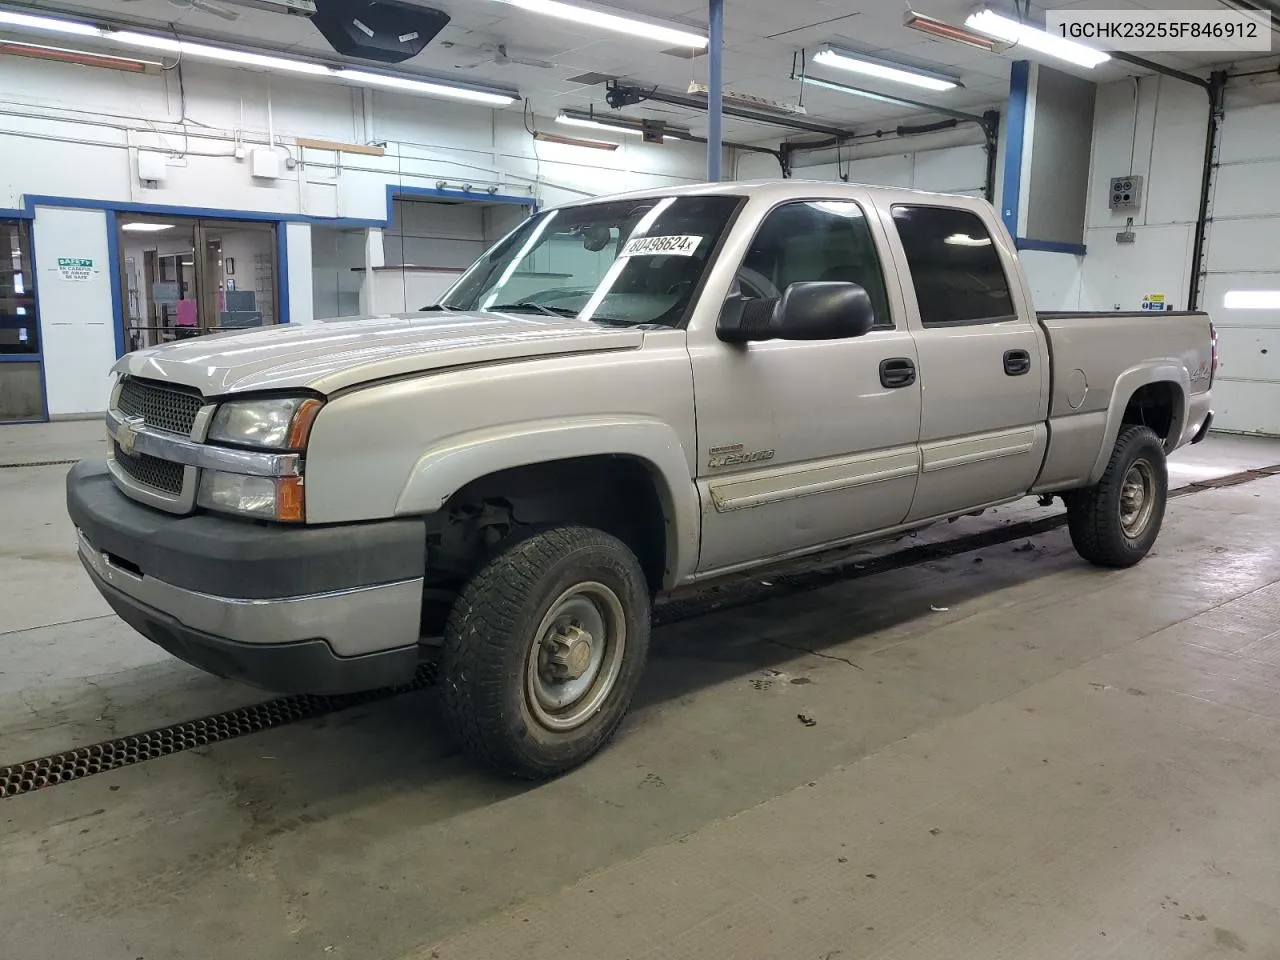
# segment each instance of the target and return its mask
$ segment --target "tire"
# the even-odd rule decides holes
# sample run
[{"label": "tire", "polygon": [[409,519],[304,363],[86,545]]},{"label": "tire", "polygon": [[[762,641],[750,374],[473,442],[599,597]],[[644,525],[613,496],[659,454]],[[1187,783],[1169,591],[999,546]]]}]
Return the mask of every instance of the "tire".
[{"label": "tire", "polygon": [[530,779],[547,779],[584,763],[610,739],[628,709],[647,659],[650,629],[650,591],[637,557],[619,540],[597,529],[565,525],[535,533],[504,548],[473,577],[456,600],[446,626],[439,681],[443,718],[450,735],[465,752],[498,771]]},{"label": "tire", "polygon": [[1158,536],[1166,507],[1168,491],[1167,469],[1163,442],[1151,429],[1143,426],[1127,425],[1121,429],[1105,472],[1096,486],[1065,495],[1069,529],[1073,545],[1081,557],[1094,565],[1111,568],[1127,568],[1137,563],[1147,555]]}]

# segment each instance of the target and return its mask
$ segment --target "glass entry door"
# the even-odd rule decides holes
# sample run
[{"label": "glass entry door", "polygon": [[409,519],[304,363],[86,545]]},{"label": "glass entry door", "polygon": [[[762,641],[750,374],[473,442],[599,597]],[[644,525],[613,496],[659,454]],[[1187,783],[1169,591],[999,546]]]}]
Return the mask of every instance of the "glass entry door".
[{"label": "glass entry door", "polygon": [[126,292],[126,347],[130,350],[214,332],[252,328],[277,323],[276,224],[128,214],[119,217],[122,285]]}]

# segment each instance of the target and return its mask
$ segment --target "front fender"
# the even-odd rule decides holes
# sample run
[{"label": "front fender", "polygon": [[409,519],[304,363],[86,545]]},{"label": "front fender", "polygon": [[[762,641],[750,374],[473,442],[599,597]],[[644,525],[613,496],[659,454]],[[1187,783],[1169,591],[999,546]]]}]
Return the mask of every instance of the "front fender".
[{"label": "front fender", "polygon": [[1179,389],[1166,446],[1167,453],[1176,448],[1187,420],[1190,385],[1189,373],[1182,364],[1169,360],[1161,360],[1128,368],[1117,377],[1109,403],[1102,445],[1088,479],[1088,485],[1094,485],[1100,481],[1109,461],[1123,422],[1124,414],[1130,400],[1138,389],[1149,384],[1167,382],[1175,384]]},{"label": "front fender", "polygon": [[396,503],[396,515],[421,515],[437,511],[458,491],[469,483],[502,470],[565,459],[594,456],[630,456],[645,462],[653,475],[667,521],[668,588],[696,570],[700,531],[700,514],[696,490],[689,473],[688,458],[673,427],[653,418],[611,416],[527,422],[453,436],[427,449],[417,461]]}]

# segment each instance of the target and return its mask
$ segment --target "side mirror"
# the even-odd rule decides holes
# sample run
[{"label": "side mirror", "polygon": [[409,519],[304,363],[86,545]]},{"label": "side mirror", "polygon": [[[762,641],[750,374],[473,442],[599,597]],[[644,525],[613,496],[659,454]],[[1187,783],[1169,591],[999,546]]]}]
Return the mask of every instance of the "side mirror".
[{"label": "side mirror", "polygon": [[874,310],[867,291],[855,282],[796,282],[788,286],[779,299],[734,299],[726,303],[717,327],[718,338],[725,342],[742,343],[775,339],[794,340],[825,340],[850,338],[865,335],[874,325]]}]

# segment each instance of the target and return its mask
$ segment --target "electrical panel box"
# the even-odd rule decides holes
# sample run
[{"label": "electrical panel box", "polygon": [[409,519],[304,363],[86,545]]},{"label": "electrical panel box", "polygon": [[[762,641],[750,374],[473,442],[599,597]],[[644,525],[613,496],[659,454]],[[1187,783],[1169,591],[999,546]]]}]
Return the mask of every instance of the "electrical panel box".
[{"label": "electrical panel box", "polygon": [[139,151],[137,155],[138,175],[140,181],[160,183],[165,180],[167,172],[166,156],[162,153],[151,151]]},{"label": "electrical panel box", "polygon": [[1115,177],[1110,179],[1109,205],[1112,210],[1137,210],[1141,205],[1141,198],[1143,186],[1143,177],[1130,175]]},{"label": "electrical panel box", "polygon": [[280,157],[274,150],[262,148],[253,150],[251,154],[251,174],[254,178],[267,179],[277,179],[280,175]]}]

